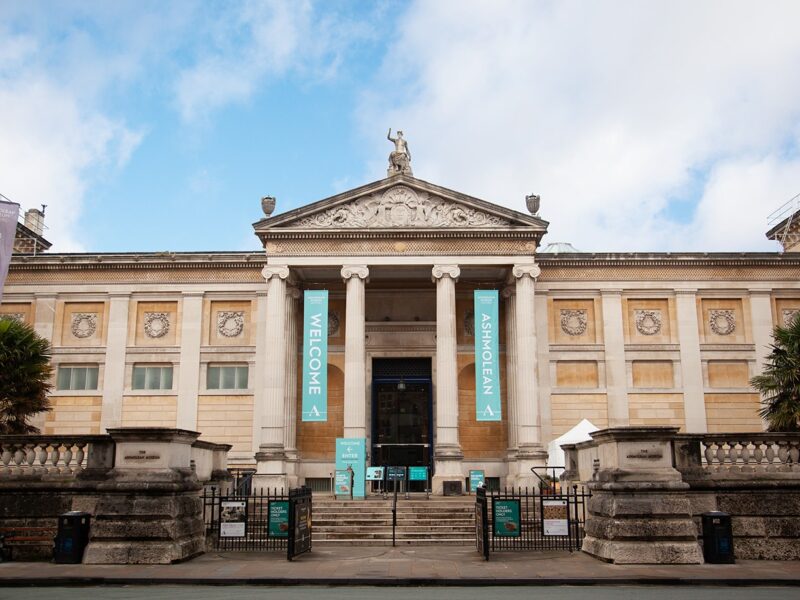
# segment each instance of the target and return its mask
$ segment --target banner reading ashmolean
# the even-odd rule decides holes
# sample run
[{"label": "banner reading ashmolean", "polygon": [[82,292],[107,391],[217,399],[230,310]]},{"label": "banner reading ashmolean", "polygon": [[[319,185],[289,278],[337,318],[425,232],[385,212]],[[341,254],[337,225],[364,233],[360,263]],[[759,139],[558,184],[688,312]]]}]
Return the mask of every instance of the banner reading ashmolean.
[{"label": "banner reading ashmolean", "polygon": [[327,421],[327,360],[328,346],[327,342],[328,334],[328,292],[324,290],[305,290],[304,295],[303,355],[302,421]]},{"label": "banner reading ashmolean", "polygon": [[0,200],[0,301],[2,301],[3,289],[9,266],[12,254],[20,206],[15,203]]},{"label": "banner reading ashmolean", "polygon": [[474,329],[475,351],[476,387],[476,420],[481,421],[500,421],[502,417],[501,412],[499,358],[499,330],[498,317],[499,295],[497,290],[475,290],[474,295]]}]

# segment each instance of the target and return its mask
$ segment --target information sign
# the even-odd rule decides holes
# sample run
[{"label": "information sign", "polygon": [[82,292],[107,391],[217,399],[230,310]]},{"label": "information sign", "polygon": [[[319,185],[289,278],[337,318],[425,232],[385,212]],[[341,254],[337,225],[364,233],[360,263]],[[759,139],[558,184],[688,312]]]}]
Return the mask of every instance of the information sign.
[{"label": "information sign", "polygon": [[349,496],[351,492],[351,479],[350,481],[351,471],[345,470],[335,470],[335,495],[344,495]]},{"label": "information sign", "polygon": [[406,479],[406,467],[389,466],[386,467],[387,481],[402,481]]},{"label": "information sign", "polygon": [[520,537],[521,533],[520,506],[520,499],[493,499],[493,528],[495,537]]},{"label": "information sign", "polygon": [[546,499],[542,498],[542,513],[543,535],[548,536],[569,536],[569,525],[568,502],[566,499]]},{"label": "information sign", "polygon": [[299,502],[294,505],[294,535],[293,554],[298,555],[311,550],[311,504],[308,500],[307,502]]},{"label": "information sign", "polygon": [[[365,498],[366,446],[366,438],[336,438],[336,462],[335,466],[336,470],[347,470],[348,466],[352,468],[354,477],[353,479],[352,492],[353,497],[361,499]],[[339,494],[337,485],[335,493]]]},{"label": "information sign", "polygon": [[233,501],[221,500],[220,507],[220,529],[219,534],[221,538],[246,537],[247,513],[247,501]]},{"label": "information sign", "polygon": [[268,536],[281,538],[288,537],[289,527],[289,501],[269,501],[268,506]]},{"label": "information sign", "polygon": [[367,467],[366,474],[366,480],[371,481],[382,481],[384,478],[384,467],[380,466]]},{"label": "information sign", "polygon": [[409,481],[428,481],[428,466],[410,466],[409,469]]},{"label": "information sign", "polygon": [[470,470],[469,473],[470,488],[470,492],[477,492],[478,487],[482,486],[485,482],[485,472],[482,470]]}]

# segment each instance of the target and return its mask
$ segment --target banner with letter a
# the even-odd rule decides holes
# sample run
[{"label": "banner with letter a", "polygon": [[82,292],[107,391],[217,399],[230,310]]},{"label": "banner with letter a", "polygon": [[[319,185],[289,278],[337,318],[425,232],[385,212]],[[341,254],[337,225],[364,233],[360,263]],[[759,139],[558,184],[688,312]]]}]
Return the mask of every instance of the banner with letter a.
[{"label": "banner with letter a", "polygon": [[305,290],[304,295],[303,354],[302,421],[319,421],[323,422],[327,421],[327,379],[328,329],[328,290]]},{"label": "banner with letter a", "polygon": [[474,295],[474,326],[476,382],[476,417],[478,421],[500,421],[502,417],[501,412],[499,357],[499,295],[497,290],[475,290]]},{"label": "banner with letter a", "polygon": [[0,200],[0,300],[2,299],[4,282],[6,278],[13,250],[14,242],[15,238],[20,206],[15,203]]}]

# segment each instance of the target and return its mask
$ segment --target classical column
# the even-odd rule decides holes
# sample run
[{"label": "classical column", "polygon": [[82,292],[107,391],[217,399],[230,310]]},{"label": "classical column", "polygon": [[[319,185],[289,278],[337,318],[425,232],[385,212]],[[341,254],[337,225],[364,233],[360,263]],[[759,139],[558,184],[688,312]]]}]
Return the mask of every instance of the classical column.
[{"label": "classical column", "polygon": [[107,331],[106,350],[103,383],[103,390],[101,420],[101,433],[105,433],[107,428],[122,427],[122,404],[125,380],[125,362],[128,330],[129,294],[110,294],[109,319]]},{"label": "classical column", "polygon": [[625,342],[623,324],[623,315],[621,295],[621,290],[602,290],[602,307],[605,365],[608,419],[608,427],[620,427],[629,425],[629,410],[627,392],[627,373],[625,359]]},{"label": "classical column", "polygon": [[517,429],[518,425],[516,415],[516,386],[514,378],[517,371],[516,360],[516,286],[508,286],[502,290],[502,295],[505,299],[506,343],[506,391],[508,447],[507,451],[508,473],[506,480],[506,485],[511,486],[515,485],[517,471],[516,466],[517,444]]},{"label": "classical column", "polygon": [[536,309],[535,319],[537,335],[537,372],[538,376],[537,389],[539,412],[539,420],[541,428],[542,442],[547,444],[552,438],[552,417],[551,394],[549,330],[548,315],[548,297],[540,291],[536,293],[535,303]]},{"label": "classical column", "polygon": [[259,451],[256,455],[257,471],[254,484],[258,487],[286,487],[288,482],[286,472],[284,438],[286,381],[286,353],[287,349],[285,330],[287,318],[286,311],[286,294],[289,269],[284,266],[265,266],[262,272],[268,286],[265,343],[266,349],[264,371],[263,392],[264,404],[259,443]]},{"label": "classical column", "polygon": [[366,364],[365,341],[365,282],[370,274],[366,265],[344,265],[341,270],[341,275],[346,284],[345,356],[344,389],[344,438],[366,438]]},{"label": "classical column", "polygon": [[252,440],[251,444],[253,455],[258,452],[261,439],[261,426],[264,418],[265,408],[265,374],[267,350],[266,341],[267,299],[267,292],[266,287],[256,292],[256,308],[252,323],[255,333],[255,349],[253,383],[254,398],[253,403],[252,432]]},{"label": "classical column", "polygon": [[177,411],[176,427],[196,432],[197,426],[197,421],[200,366],[201,326],[202,322],[203,292],[187,292],[182,295],[182,313],[180,339],[180,368],[178,380]]},{"label": "classical column", "polygon": [[535,279],[540,273],[539,265],[515,265],[511,271],[516,281],[516,353],[515,394],[517,427],[517,485],[533,487],[537,480],[531,471],[531,467],[545,465],[547,455],[542,443],[537,392],[537,353],[535,315]]},{"label": "classical column", "polygon": [[435,391],[436,413],[435,461],[432,485],[434,494],[442,494],[443,480],[456,480],[463,481],[464,477],[461,467],[462,454],[458,436],[457,339],[455,293],[455,284],[460,274],[458,265],[435,265],[432,270],[432,276],[436,284],[436,374]]},{"label": "classical column", "polygon": [[[772,341],[773,323],[771,296],[771,289],[750,289],[751,324],[752,338],[755,348],[755,375],[763,372]],[[764,421],[764,430],[769,424]]]},{"label": "classical column", "polygon": [[676,294],[676,309],[681,367],[685,422],[685,433],[707,433],[707,427],[701,357],[696,289],[677,289]]},{"label": "classical column", "polygon": [[298,482],[297,464],[298,456],[296,447],[297,379],[298,334],[297,327],[297,304],[303,293],[293,285],[287,289],[285,300],[286,321],[285,326],[286,352],[286,382],[284,418],[284,446],[287,458],[288,487],[296,487]]}]

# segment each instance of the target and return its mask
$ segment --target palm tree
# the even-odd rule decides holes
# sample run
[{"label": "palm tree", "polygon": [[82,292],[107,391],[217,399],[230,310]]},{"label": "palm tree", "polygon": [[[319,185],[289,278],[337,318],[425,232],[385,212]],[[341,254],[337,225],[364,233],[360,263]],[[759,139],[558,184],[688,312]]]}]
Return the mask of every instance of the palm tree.
[{"label": "palm tree", "polygon": [[750,385],[762,394],[762,406],[759,415],[767,421],[769,431],[786,432],[800,432],[800,313],[785,327],[774,327],[772,350],[768,357],[766,366],[762,374],[751,378]]},{"label": "palm tree", "polygon": [[38,335],[30,326],[11,318],[0,318],[0,434],[23,434],[38,433],[39,429],[27,423],[27,419],[33,415],[50,409],[48,394],[52,386],[50,382],[52,373],[50,343]]}]

